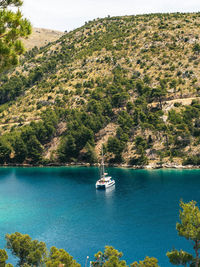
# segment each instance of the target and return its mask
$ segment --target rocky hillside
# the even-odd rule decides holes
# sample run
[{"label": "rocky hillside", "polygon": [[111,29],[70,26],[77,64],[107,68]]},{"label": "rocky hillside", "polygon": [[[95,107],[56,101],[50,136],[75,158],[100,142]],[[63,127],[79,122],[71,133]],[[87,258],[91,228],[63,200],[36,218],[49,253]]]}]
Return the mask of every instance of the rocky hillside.
[{"label": "rocky hillside", "polygon": [[104,145],[107,161],[113,164],[144,165],[158,166],[169,164],[174,165],[187,164],[200,165],[200,99],[200,13],[184,14],[154,14],[148,15],[105,18],[92,21],[77,29],[64,35],[59,39],[39,49],[34,48],[23,57],[19,66],[1,77],[0,100],[0,129],[1,133],[0,146],[0,163],[40,163],[44,164],[53,163],[85,162],[94,163],[98,161],[100,149]]},{"label": "rocky hillside", "polygon": [[34,49],[32,48],[37,47],[39,48],[44,46],[51,42],[53,42],[59,39],[64,33],[59,31],[52,30],[40,28],[33,28],[31,36],[27,39],[26,38],[23,42],[27,50]]}]

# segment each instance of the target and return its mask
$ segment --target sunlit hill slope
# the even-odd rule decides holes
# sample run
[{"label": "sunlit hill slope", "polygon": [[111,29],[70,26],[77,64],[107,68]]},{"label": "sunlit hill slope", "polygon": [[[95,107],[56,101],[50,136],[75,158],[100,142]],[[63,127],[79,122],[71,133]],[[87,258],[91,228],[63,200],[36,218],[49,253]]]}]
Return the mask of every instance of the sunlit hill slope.
[{"label": "sunlit hill slope", "polygon": [[58,164],[83,162],[92,164],[98,162],[101,147],[104,145],[107,162],[114,164],[124,164],[134,166],[140,166],[149,165],[155,167],[161,166],[194,165],[200,165],[199,155],[200,143],[200,67],[200,13],[184,14],[156,14],[136,16],[117,17],[98,19],[87,23],[82,27],[65,34],[59,39],[39,49],[35,48],[26,53],[18,67],[10,72],[1,76],[0,99],[0,162],[12,164],[20,163],[41,164]]}]

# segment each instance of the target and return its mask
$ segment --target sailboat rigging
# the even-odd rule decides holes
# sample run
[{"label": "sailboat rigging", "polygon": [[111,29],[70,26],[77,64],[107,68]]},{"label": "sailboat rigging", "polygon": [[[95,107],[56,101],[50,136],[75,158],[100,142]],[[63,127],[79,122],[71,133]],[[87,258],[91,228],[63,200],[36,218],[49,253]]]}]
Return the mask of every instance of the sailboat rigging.
[{"label": "sailboat rigging", "polygon": [[109,174],[105,172],[104,156],[103,153],[103,145],[102,148],[102,156],[100,170],[100,178],[96,183],[96,189],[105,189],[114,185],[115,185],[115,180],[110,176],[107,175]]}]

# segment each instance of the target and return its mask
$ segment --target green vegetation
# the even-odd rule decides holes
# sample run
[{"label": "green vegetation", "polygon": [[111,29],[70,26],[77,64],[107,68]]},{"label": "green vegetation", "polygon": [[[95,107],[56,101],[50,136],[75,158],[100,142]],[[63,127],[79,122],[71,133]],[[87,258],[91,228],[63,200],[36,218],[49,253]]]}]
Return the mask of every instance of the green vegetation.
[{"label": "green vegetation", "polygon": [[[112,17],[90,21],[83,26],[62,36],[59,40],[39,49],[35,48],[24,55],[17,69],[2,73],[0,80],[0,164],[16,164],[20,163],[41,164],[55,163],[59,164],[83,162],[93,164],[99,160],[99,146],[103,142],[107,152],[106,157],[107,163],[143,166],[149,164],[161,166],[165,163],[192,165],[199,165],[200,134],[199,69],[199,31],[200,17],[199,13],[185,14],[173,13],[175,14],[152,14],[140,16]],[[56,116],[49,114],[44,119],[44,114],[50,111]]]},{"label": "green vegetation", "polygon": [[[40,242],[37,240],[32,240],[29,235],[16,232],[12,234],[6,234],[6,248],[10,250],[13,255],[18,258],[18,266],[37,266],[58,267],[60,266],[75,267],[81,266],[63,249],[59,249],[55,247],[51,247],[50,251],[48,251],[44,242]],[[192,254],[174,249],[166,254],[171,264],[183,266],[198,267],[200,262],[199,253],[200,231],[199,227],[200,221],[200,211],[194,200],[188,203],[180,202],[181,209],[179,214],[180,222],[175,225],[179,235],[182,236],[193,243],[193,247],[195,254],[195,258]],[[111,246],[105,246],[104,252],[100,251],[94,255],[94,260],[90,264],[95,267],[128,267],[126,261],[122,259],[123,253],[115,249]],[[159,267],[157,258],[151,258],[147,256],[143,261],[133,262],[129,267]],[[11,267],[11,264],[5,264],[8,259],[7,253],[4,249],[0,249],[0,266],[5,267],[3,266]]]},{"label": "green vegetation", "polygon": [[95,261],[92,262],[92,266],[100,267],[101,266],[109,267],[110,266],[118,266],[120,267],[127,266],[125,260],[121,260],[122,255],[123,256],[122,252],[117,251],[117,250],[110,246],[106,246],[104,252],[99,251],[96,255],[95,253]]},{"label": "green vegetation", "polygon": [[[56,247],[52,247],[49,253],[44,242],[40,242],[36,240],[32,240],[30,236],[26,234],[24,235],[20,233],[16,232],[16,233],[6,235],[7,247],[11,252],[14,256],[18,258],[18,266],[49,266],[54,267],[52,266],[58,267],[61,263],[63,267],[64,266],[73,267],[79,267],[80,265],[63,249],[57,249]],[[5,263],[8,258],[7,254],[5,250],[0,250],[0,263],[5,264],[1,266],[12,266]]]},{"label": "green vegetation", "polygon": [[170,252],[166,253],[171,263],[175,265],[180,265],[187,266],[187,264],[192,267],[192,266],[197,267],[199,266],[200,259],[199,258],[199,253],[200,245],[199,247],[200,239],[200,231],[199,227],[200,221],[200,211],[195,201],[192,201],[188,203],[183,203],[185,202],[181,201],[180,204],[181,209],[179,215],[180,219],[180,223],[176,223],[176,228],[178,232],[179,236],[185,237],[185,238],[193,243],[193,248],[195,252],[195,257],[188,253],[183,251],[182,250],[178,251],[174,249]]},{"label": "green vegetation", "polygon": [[[20,37],[24,37],[28,36],[31,32],[31,26],[28,20],[24,19],[19,7],[21,7],[23,2],[20,0],[4,0],[0,2],[0,23],[1,27],[0,32],[0,54],[1,58],[0,65],[0,73],[5,70],[13,66],[17,65],[18,61],[18,56],[24,52],[24,48],[21,41],[19,39]],[[16,11],[12,8],[17,8],[17,11]]]},{"label": "green vegetation", "polygon": [[6,264],[7,259],[8,261],[8,256],[6,251],[4,249],[0,249],[0,265],[1,267],[8,266],[6,267],[11,266],[9,267],[13,266],[10,264]]},{"label": "green vegetation", "polygon": [[10,249],[13,255],[19,259],[18,265],[22,267],[25,263],[31,266],[34,265],[38,266],[44,262],[47,253],[46,248],[46,246],[44,242],[38,242],[37,240],[33,240],[28,236],[30,235],[24,235],[17,232],[11,235],[7,234],[6,236],[7,244],[7,249]]},{"label": "green vegetation", "polygon": [[131,267],[159,267],[158,262],[158,260],[157,259],[152,257],[153,258],[149,258],[148,255],[143,261],[139,261],[139,263],[137,262],[133,262],[135,263],[131,264]]},{"label": "green vegetation", "polygon": [[49,141],[55,133],[58,121],[56,112],[48,108],[42,115],[42,120],[38,122],[31,122],[30,125],[24,126],[20,128],[20,131],[15,129],[9,133],[1,137],[0,138],[0,163],[21,163],[26,160],[32,164],[42,162],[42,157],[43,147],[44,143]]},{"label": "green vegetation", "polygon": [[190,254],[182,250],[179,251],[175,249],[174,248],[171,252],[167,252],[167,254],[166,254],[169,259],[170,263],[172,263],[174,265],[180,265],[187,266],[187,264],[192,262],[193,260],[193,256]]}]

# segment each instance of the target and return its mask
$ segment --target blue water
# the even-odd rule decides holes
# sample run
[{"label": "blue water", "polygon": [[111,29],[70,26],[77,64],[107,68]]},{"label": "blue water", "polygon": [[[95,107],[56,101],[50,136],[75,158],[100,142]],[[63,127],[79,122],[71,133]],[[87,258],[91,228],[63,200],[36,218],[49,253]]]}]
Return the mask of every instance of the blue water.
[{"label": "blue water", "polygon": [[180,249],[192,251],[192,245],[183,238],[177,236],[176,223],[178,221],[179,199],[186,201],[195,200],[200,204],[200,170],[155,170],[151,171],[109,168],[109,173],[117,181],[114,189],[110,191],[96,191],[95,182],[98,177],[98,168],[73,167],[63,168],[0,168],[0,249],[5,246],[4,234],[16,232],[27,233],[34,239],[45,241],[48,247],[55,246],[67,250],[84,267],[86,256],[89,256],[91,261],[96,252],[103,249],[105,245],[111,245],[124,253],[124,258],[128,264],[136,260],[142,260],[146,255],[158,258],[160,266],[165,267],[171,266],[165,254],[174,247]]}]

